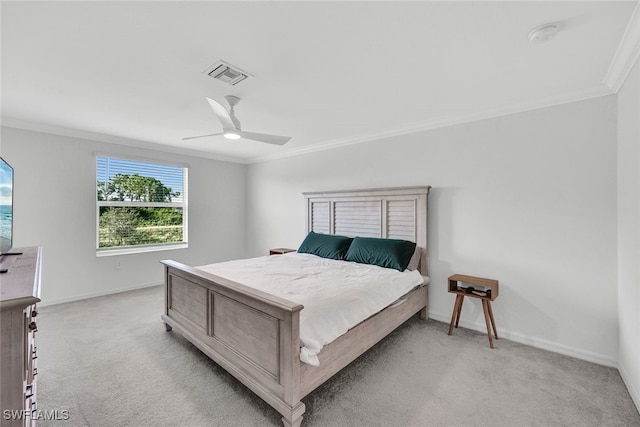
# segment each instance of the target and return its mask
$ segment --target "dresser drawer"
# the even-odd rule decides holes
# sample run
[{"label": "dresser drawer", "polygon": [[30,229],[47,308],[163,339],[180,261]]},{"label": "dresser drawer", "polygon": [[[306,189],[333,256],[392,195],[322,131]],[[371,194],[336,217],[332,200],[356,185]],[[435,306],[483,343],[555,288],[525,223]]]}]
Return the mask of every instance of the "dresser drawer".
[{"label": "dresser drawer", "polygon": [[[35,398],[35,393],[31,396],[25,398],[25,411],[30,411],[32,415],[34,415],[37,408],[37,404]],[[24,426],[35,427],[36,421],[33,416],[24,417]]]},{"label": "dresser drawer", "polygon": [[27,354],[27,361],[25,373],[25,382],[26,386],[35,382],[37,374],[37,346],[33,343],[28,347]]},{"label": "dresser drawer", "polygon": [[35,344],[35,338],[37,330],[37,323],[35,319],[37,317],[37,313],[35,305],[27,307],[24,311],[24,322],[23,326],[25,339],[23,344],[24,346],[24,361],[23,380],[26,384],[30,384],[32,381],[34,367],[33,363],[35,358],[37,358],[37,348]]},{"label": "dresser drawer", "polygon": [[[37,421],[33,419],[37,412],[37,391],[38,353],[36,339],[39,319],[36,305],[40,301],[40,279],[41,251],[40,248],[13,248],[22,254],[8,258],[11,262],[8,274],[2,274],[2,295],[0,295],[1,353],[0,376],[2,380],[0,383],[2,410],[8,410],[12,415],[5,419],[4,415],[0,421],[1,427],[34,427]],[[7,262],[7,257],[2,260]]]}]

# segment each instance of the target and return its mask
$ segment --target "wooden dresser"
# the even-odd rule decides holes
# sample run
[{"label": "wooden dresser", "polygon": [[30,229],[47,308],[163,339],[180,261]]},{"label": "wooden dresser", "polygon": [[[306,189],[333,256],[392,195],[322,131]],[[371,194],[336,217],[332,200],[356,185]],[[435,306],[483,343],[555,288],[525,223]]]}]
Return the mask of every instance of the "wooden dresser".
[{"label": "wooden dresser", "polygon": [[0,268],[9,270],[0,274],[0,286],[1,372],[0,426],[35,426],[35,421],[31,415],[36,411],[37,357],[37,348],[35,342],[37,327],[36,319],[37,313],[36,303],[40,302],[40,280],[41,250],[39,247],[13,248],[11,252],[21,252],[21,255],[9,255],[0,257]]}]

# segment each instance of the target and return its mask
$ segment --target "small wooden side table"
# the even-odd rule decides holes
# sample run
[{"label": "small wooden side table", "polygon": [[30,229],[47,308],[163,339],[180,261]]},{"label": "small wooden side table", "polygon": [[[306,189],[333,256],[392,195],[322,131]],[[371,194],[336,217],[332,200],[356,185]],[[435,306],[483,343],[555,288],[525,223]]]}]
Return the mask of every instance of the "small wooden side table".
[{"label": "small wooden side table", "polygon": [[[494,348],[492,336],[492,328],[496,341],[498,338],[496,327],[491,306],[491,302],[497,298],[499,290],[498,285],[498,280],[488,279],[479,277],[456,274],[448,277],[448,292],[456,294],[456,298],[450,325],[448,335],[452,335],[454,325],[457,329],[459,321],[463,303],[465,296],[481,299],[482,303],[490,348]],[[458,282],[469,284],[473,286],[462,287],[458,284]]]},{"label": "small wooden side table", "polygon": [[291,252],[296,252],[296,249],[284,248],[274,248],[269,250],[269,255],[274,255],[283,254]]}]

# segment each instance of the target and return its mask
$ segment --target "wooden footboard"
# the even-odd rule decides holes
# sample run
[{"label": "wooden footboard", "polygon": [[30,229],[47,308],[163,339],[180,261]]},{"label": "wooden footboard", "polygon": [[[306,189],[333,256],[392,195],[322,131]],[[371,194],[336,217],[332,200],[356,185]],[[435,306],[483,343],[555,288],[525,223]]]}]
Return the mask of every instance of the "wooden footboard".
[{"label": "wooden footboard", "polygon": [[303,306],[171,260],[161,261],[165,266],[165,313],[161,316],[168,330],[175,329],[196,346],[280,413],[285,427],[300,426],[305,407],[301,399],[346,366],[417,312],[425,319],[427,301],[427,286],[422,286],[410,292],[397,302],[353,328],[347,333],[326,346],[319,354],[320,366],[316,367],[302,363],[299,359],[300,340],[299,335],[299,315]]},{"label": "wooden footboard", "polygon": [[353,328],[347,333],[326,346],[319,354],[320,366],[316,367],[302,363],[299,359],[300,340],[299,335],[299,316],[303,306],[177,262],[168,260],[162,262],[165,266],[165,312],[162,316],[168,330],[175,329],[196,346],[280,413],[285,427],[300,426],[305,407],[301,399],[346,366],[413,315],[419,312],[424,319],[427,303],[427,286],[422,286],[410,292],[397,302]]},{"label": "wooden footboard", "polygon": [[161,261],[165,266],[165,313],[161,316],[169,329],[174,328],[207,355],[283,415],[282,420],[285,426],[299,426],[306,406],[300,402],[299,313],[303,306],[173,261]]}]

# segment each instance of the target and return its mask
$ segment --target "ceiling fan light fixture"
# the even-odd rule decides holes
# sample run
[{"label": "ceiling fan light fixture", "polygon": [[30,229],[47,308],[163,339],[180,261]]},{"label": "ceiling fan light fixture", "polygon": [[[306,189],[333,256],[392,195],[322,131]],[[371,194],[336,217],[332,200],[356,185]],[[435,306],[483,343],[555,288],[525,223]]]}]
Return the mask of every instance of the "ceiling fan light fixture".
[{"label": "ceiling fan light fixture", "polygon": [[232,140],[236,140],[241,138],[241,137],[240,133],[236,130],[224,130],[223,135],[226,138]]},{"label": "ceiling fan light fixture", "polygon": [[211,98],[206,98],[210,106],[222,125],[223,131],[222,133],[203,135],[191,137],[183,138],[183,140],[187,140],[204,137],[219,135],[223,135],[226,139],[235,140],[241,139],[262,142],[277,145],[285,145],[292,137],[242,131],[241,129],[240,122],[235,118],[234,107],[240,100],[238,97],[230,95],[224,97],[229,107]]},{"label": "ceiling fan light fixture", "polygon": [[552,24],[545,24],[534,29],[530,32],[528,38],[531,43],[542,43],[547,41],[557,36],[559,28],[558,25]]}]

